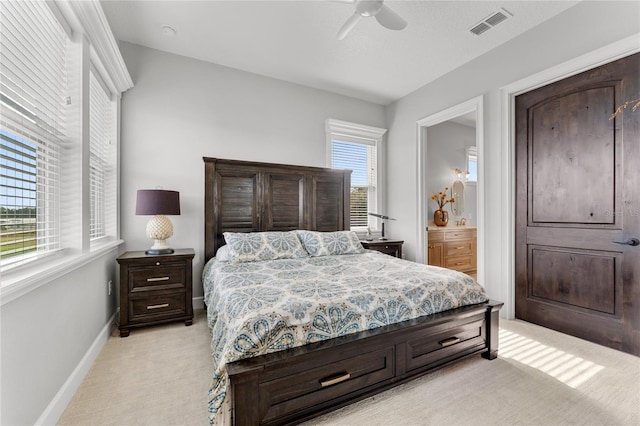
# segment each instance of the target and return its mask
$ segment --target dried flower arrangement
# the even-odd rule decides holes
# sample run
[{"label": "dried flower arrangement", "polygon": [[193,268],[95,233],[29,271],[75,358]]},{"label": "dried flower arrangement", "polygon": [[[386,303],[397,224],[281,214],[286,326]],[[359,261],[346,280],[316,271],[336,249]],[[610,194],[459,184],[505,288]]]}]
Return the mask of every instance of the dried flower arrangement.
[{"label": "dried flower arrangement", "polygon": [[446,204],[450,203],[454,203],[455,201],[454,197],[447,199],[447,192],[449,188],[445,187],[443,192],[434,193],[431,197],[432,200],[436,201],[439,207],[439,209],[442,209]]},{"label": "dried flower arrangement", "polygon": [[616,116],[622,113],[624,109],[625,109],[631,105],[633,105],[632,110],[632,111],[636,112],[635,111],[640,108],[640,98],[632,100],[628,101],[627,101],[618,107],[610,117],[609,120],[613,120]]}]

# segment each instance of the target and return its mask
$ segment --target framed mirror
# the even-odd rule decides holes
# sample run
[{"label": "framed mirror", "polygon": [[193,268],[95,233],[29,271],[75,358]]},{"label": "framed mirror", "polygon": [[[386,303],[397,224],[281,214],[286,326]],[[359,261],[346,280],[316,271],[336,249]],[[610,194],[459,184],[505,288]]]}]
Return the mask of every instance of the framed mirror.
[{"label": "framed mirror", "polygon": [[452,185],[451,192],[452,197],[455,201],[451,205],[451,210],[453,215],[458,216],[462,215],[464,211],[464,185],[461,180],[457,179]]}]

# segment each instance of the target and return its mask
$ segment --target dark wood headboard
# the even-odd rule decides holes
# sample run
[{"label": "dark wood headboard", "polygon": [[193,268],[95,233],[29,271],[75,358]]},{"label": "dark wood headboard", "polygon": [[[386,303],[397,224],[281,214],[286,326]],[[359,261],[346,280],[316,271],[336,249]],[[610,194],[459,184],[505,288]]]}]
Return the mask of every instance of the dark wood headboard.
[{"label": "dark wood headboard", "polygon": [[339,170],[323,168],[231,160],[204,157],[205,171],[205,262],[214,256],[218,248],[224,245],[223,232],[285,231],[297,229],[324,231],[346,230],[350,228],[350,219],[349,215],[351,170]]}]

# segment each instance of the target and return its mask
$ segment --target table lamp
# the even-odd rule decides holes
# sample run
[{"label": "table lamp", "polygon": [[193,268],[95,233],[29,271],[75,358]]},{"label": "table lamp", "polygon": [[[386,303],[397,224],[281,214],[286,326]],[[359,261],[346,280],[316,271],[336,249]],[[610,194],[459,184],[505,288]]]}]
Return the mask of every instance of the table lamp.
[{"label": "table lamp", "polygon": [[381,219],[381,225],[382,223],[381,230],[381,236],[378,240],[386,240],[389,239],[385,237],[385,220],[395,220],[395,219],[385,215],[374,213],[367,213],[370,215]]},{"label": "table lamp", "polygon": [[154,189],[137,190],[136,215],[154,215],[147,224],[146,229],[146,233],[147,237],[155,240],[154,245],[144,253],[148,255],[157,255],[170,254],[175,251],[167,245],[166,240],[173,235],[173,227],[172,223],[166,215],[180,215],[180,209],[179,192],[175,191]]}]

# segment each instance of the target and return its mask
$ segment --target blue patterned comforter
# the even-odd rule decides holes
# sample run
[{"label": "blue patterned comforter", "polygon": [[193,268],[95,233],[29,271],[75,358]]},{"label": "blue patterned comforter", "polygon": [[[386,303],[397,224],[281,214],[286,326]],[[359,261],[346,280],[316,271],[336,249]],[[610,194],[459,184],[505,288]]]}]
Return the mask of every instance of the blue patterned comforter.
[{"label": "blue patterned comforter", "polygon": [[209,418],[212,424],[226,396],[227,384],[226,363],[240,359],[282,350],[443,311],[461,306],[479,303],[489,300],[483,288],[468,275],[447,269],[410,262],[372,251],[358,254],[300,258],[241,263],[221,262],[214,258],[207,263],[203,272],[203,279],[208,321],[212,336],[212,353],[216,367],[209,395]]}]

